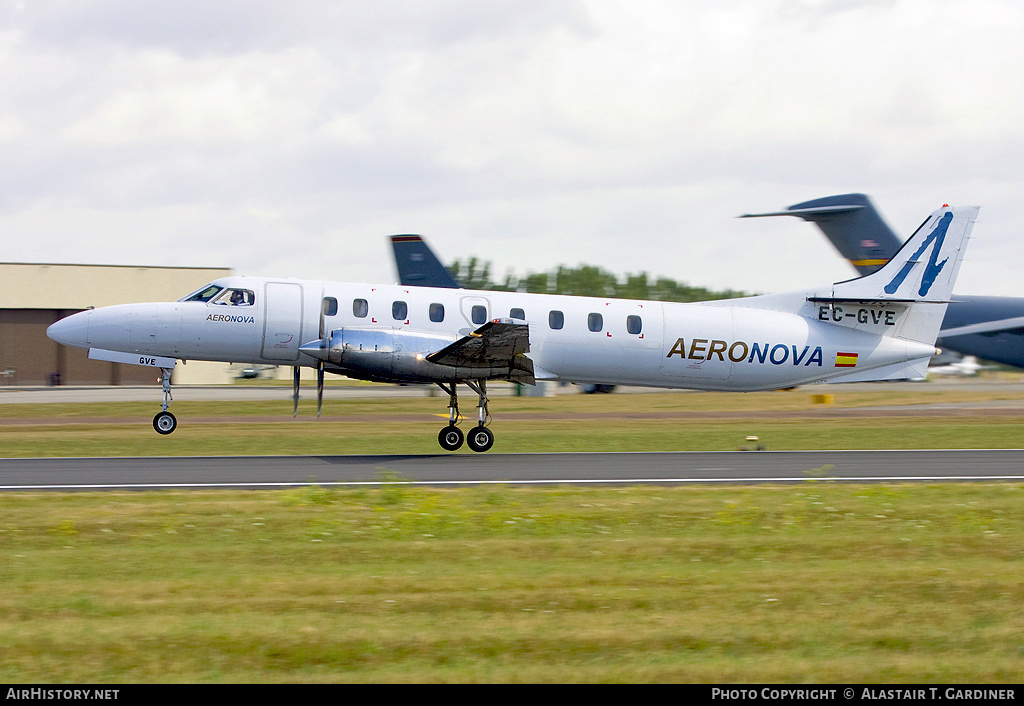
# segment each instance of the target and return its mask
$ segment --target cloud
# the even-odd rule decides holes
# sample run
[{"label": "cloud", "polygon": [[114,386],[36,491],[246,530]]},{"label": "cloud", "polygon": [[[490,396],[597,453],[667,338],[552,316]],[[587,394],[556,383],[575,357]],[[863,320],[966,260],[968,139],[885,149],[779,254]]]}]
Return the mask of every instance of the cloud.
[{"label": "cloud", "polygon": [[661,2],[398,2],[121,1],[67,2],[41,0],[4,6],[0,21],[0,229],[21,234],[4,259],[235,266],[242,272],[359,280],[392,279],[384,234],[422,231],[448,259],[475,255],[519,272],[587,262],[620,272],[646,270],[705,285],[771,291],[849,274],[826,243],[794,221],[736,222],[733,216],[835,193],[864,190],[903,233],[944,200],[985,206],[963,281],[1013,292],[1008,265],[1022,253],[1019,163],[1022,157],[1021,34],[1024,12],[1011,2],[895,0],[890,2],[728,1],[710,4]]}]

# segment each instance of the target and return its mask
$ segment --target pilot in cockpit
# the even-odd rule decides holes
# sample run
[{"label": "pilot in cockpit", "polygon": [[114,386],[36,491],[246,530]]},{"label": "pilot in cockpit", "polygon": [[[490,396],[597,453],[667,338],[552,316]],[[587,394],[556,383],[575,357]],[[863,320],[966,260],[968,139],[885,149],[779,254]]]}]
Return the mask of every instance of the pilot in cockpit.
[{"label": "pilot in cockpit", "polygon": [[253,305],[253,294],[250,290],[242,289],[232,289],[227,297],[220,300],[221,302],[230,306],[237,306],[241,307]]}]

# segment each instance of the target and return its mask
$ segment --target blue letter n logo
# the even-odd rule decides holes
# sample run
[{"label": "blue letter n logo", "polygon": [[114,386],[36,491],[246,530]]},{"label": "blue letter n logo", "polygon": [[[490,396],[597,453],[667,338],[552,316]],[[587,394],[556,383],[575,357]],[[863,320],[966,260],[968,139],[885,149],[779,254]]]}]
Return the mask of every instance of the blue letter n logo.
[{"label": "blue letter n logo", "polygon": [[893,294],[898,290],[914,265],[918,262],[926,249],[934,242],[934,246],[922,277],[919,296],[926,296],[930,288],[948,260],[947,258],[937,262],[947,230],[952,221],[953,217],[951,212],[947,212],[941,218],[939,222],[933,230],[925,239],[919,248],[909,260],[905,262],[902,268],[884,289],[887,294]]}]

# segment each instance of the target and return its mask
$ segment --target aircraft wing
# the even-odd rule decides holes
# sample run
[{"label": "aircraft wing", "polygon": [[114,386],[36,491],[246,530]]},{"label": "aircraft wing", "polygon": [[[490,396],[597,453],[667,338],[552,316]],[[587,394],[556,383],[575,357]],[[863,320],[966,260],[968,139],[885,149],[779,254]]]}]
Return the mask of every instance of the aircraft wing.
[{"label": "aircraft wing", "polygon": [[427,360],[435,364],[455,367],[489,369],[508,368],[508,380],[530,384],[535,384],[533,361],[525,355],[529,350],[528,325],[495,320],[487,323],[471,333],[440,350],[426,356]]}]

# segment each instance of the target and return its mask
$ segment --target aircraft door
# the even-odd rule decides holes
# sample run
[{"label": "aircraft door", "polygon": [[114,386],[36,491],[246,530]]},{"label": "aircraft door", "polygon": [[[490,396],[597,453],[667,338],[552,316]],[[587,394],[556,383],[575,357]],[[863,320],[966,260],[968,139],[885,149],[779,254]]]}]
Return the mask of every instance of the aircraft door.
[{"label": "aircraft door", "polygon": [[460,304],[460,311],[463,319],[470,331],[478,328],[485,323],[491,320],[491,307],[487,298],[476,296],[461,297]]},{"label": "aircraft door", "polygon": [[285,361],[296,361],[298,357],[298,348],[301,343],[301,330],[303,318],[303,295],[301,285],[297,283],[275,282],[267,282],[265,289],[265,317],[263,337],[262,355],[265,359]]}]

